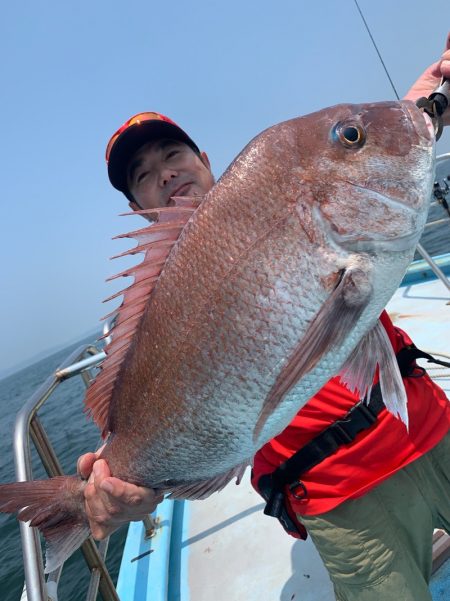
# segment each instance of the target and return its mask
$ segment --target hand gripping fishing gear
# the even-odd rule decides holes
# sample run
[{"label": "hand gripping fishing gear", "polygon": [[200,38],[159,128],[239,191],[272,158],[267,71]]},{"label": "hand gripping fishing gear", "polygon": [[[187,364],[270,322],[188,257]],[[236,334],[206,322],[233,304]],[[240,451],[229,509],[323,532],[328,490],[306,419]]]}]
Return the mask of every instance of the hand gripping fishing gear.
[{"label": "hand gripping fishing gear", "polygon": [[423,97],[419,98],[416,102],[417,107],[427,114],[431,119],[434,125],[436,141],[441,137],[443,126],[443,121],[442,116],[450,103],[450,81],[446,79],[443,79],[440,86],[427,98]]},{"label": "hand gripping fishing gear", "polygon": [[[306,539],[307,535],[304,526],[295,519],[295,514],[286,499],[287,491],[297,500],[306,499],[309,493],[301,479],[302,474],[318,464],[338,450],[342,446],[353,442],[358,433],[369,428],[377,421],[378,415],[385,407],[383,402],[379,383],[373,386],[369,402],[360,401],[342,418],[334,422],[282,464],[274,472],[260,476],[257,487],[260,493],[267,502],[263,513],[277,518],[287,533],[297,538]],[[426,371],[415,363],[416,359],[421,358],[427,359],[428,363],[434,363],[450,368],[450,363],[439,360],[412,344],[404,347],[396,355],[398,365],[402,377],[422,377]]]}]

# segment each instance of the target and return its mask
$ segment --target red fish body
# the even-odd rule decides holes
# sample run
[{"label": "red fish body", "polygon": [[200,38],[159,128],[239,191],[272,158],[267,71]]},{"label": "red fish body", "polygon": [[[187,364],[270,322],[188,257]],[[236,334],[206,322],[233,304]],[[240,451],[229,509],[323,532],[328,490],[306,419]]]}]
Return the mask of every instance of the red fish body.
[{"label": "red fish body", "polygon": [[[154,211],[157,223],[129,235],[139,241],[133,252],[145,252],[144,262],[123,275],[133,274],[136,282],[126,291],[101,373],[88,392],[86,404],[108,440],[103,455],[115,476],[145,486],[162,489],[182,498],[201,498],[222,487],[247,464],[265,442],[280,432],[315,392],[345,366],[345,381],[364,395],[371,384],[378,362],[387,406],[407,422],[407,414],[393,352],[376,320],[402,279],[424,225],[433,182],[434,140],[423,116],[412,102],[336,106],[268,128],[246,147],[196,209],[188,205]],[[37,491],[42,484],[5,485],[0,487],[0,511],[17,511],[26,503],[32,506],[19,514],[19,519],[35,519],[51,542],[54,555],[47,570],[61,562],[71,549],[60,554],[61,530],[79,529],[72,542],[86,536],[86,522],[82,517],[82,483],[75,479],[55,480],[54,486],[65,493],[53,496],[49,519],[49,496]],[[371,358],[363,370],[355,357],[371,342]],[[79,499],[68,508],[68,500],[73,494]]]}]

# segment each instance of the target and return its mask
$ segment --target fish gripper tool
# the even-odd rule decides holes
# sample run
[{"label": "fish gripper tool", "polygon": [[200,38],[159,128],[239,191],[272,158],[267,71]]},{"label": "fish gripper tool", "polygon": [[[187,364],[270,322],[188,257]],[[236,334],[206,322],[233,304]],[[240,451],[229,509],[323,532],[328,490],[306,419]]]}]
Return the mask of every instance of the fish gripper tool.
[{"label": "fish gripper tool", "polygon": [[440,85],[428,98],[424,97],[419,98],[416,102],[416,105],[431,118],[434,126],[436,140],[438,140],[441,136],[443,128],[443,123],[442,116],[450,103],[450,80],[446,79],[443,79]]}]

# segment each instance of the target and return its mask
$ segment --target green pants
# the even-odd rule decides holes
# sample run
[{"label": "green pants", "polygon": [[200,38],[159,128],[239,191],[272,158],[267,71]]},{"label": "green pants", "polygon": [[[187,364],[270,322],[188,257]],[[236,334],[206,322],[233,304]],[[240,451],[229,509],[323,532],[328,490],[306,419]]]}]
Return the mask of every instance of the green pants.
[{"label": "green pants", "polygon": [[316,516],[298,516],[307,528],[329,572],[338,601],[432,601],[428,586],[431,574],[432,554],[432,537],[434,528],[441,528],[450,533],[450,433],[427,454],[398,472],[363,497],[348,501],[332,511]]}]

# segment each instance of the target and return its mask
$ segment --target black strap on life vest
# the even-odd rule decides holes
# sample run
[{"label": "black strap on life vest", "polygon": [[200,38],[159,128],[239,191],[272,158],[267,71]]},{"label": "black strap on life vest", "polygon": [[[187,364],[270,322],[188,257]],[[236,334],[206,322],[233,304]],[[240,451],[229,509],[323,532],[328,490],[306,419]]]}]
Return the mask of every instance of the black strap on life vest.
[{"label": "black strap on life vest", "polygon": [[[305,499],[308,493],[305,486],[300,479],[302,474],[316,465],[332,454],[342,445],[350,444],[356,438],[357,434],[374,424],[378,415],[385,406],[382,399],[380,387],[378,383],[373,386],[369,402],[363,401],[358,402],[344,417],[336,421],[318,435],[277,468],[273,473],[262,475],[258,482],[258,488],[267,503],[263,513],[279,519],[283,527],[289,532],[298,531],[298,526],[292,521],[285,507],[285,486],[297,500]],[[435,359],[432,355],[422,351],[413,345],[408,345],[401,349],[396,356],[402,377],[418,377],[423,376],[425,370],[414,363],[417,358],[424,358],[431,362],[450,368],[450,363]]]}]

